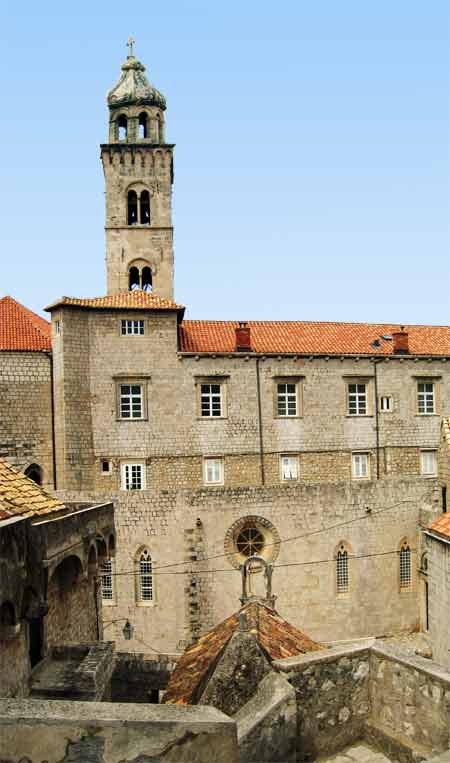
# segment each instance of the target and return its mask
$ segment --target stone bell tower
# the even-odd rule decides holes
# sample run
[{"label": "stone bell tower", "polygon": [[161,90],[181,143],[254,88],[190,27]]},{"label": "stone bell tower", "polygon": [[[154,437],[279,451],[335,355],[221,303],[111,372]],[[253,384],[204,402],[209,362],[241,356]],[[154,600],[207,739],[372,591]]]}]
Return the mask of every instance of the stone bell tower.
[{"label": "stone bell tower", "polygon": [[106,186],[106,254],[108,295],[135,289],[143,289],[169,299],[173,299],[173,235],[171,206],[173,175],[173,145],[165,142],[164,114],[166,107],[165,98],[149,82],[145,74],[145,67],[133,55],[133,39],[128,40],[129,51],[119,82],[108,92],[109,120],[109,142],[100,146]]}]

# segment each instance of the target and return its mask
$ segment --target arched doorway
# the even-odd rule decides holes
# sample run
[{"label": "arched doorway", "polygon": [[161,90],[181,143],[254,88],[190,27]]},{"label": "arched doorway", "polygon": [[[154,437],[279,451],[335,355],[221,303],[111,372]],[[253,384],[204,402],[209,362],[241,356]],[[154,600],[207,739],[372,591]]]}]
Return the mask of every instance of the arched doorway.
[{"label": "arched doorway", "polygon": [[42,485],[42,467],[34,463],[27,467],[24,473],[30,479],[38,485]]}]

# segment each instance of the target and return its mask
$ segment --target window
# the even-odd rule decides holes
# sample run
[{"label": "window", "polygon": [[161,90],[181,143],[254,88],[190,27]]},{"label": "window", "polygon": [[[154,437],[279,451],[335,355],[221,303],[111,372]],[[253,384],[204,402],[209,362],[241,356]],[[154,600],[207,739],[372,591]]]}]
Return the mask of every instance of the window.
[{"label": "window", "polygon": [[60,320],[55,320],[54,326],[55,330],[55,335],[60,335],[61,333],[61,324]]},{"label": "window", "polygon": [[142,602],[152,602],[154,598],[153,575],[153,563],[148,551],[145,549],[140,555],[138,563],[138,599]]},{"label": "window", "polygon": [[441,487],[442,507],[442,512],[445,513],[447,512],[447,486],[443,486]]},{"label": "window", "polygon": [[122,489],[127,491],[138,490],[144,490],[146,486],[145,483],[145,464],[141,462],[133,463],[130,462],[122,464]]},{"label": "window", "polygon": [[247,526],[241,530],[236,540],[236,547],[238,552],[244,556],[247,557],[260,554],[263,550],[265,545],[264,537],[261,531],[255,526]]},{"label": "window", "polygon": [[127,198],[127,224],[131,226],[132,225],[136,225],[138,221],[138,204],[137,195],[134,190],[129,190]]},{"label": "window", "polygon": [[348,383],[348,415],[353,416],[358,416],[367,415],[367,383]]},{"label": "window", "polygon": [[140,289],[140,276],[139,269],[134,266],[129,269],[129,291],[133,291],[139,289]]},{"label": "window", "polygon": [[113,579],[112,560],[107,560],[100,566],[100,580],[101,594],[102,600],[106,602],[110,602],[114,600]]},{"label": "window", "polygon": [[223,458],[204,458],[204,484],[223,484],[224,479]]},{"label": "window", "polygon": [[339,548],[336,559],[336,589],[338,594],[348,593],[349,589],[349,580],[348,557],[348,551],[343,543]]},{"label": "window", "polygon": [[123,319],[121,322],[121,335],[144,335],[144,320],[135,320]]},{"label": "window", "polygon": [[142,290],[148,292],[152,291],[152,272],[150,267],[145,267],[142,269],[141,284]]},{"label": "window", "polygon": [[148,190],[143,190],[140,195],[140,224],[150,225],[150,198]]},{"label": "window", "polygon": [[421,468],[421,472],[422,476],[427,477],[433,477],[437,476],[438,467],[437,466],[437,452],[434,450],[422,450],[420,453]]},{"label": "window", "polygon": [[410,588],[412,580],[411,575],[411,551],[409,546],[405,540],[401,546],[400,553],[399,565],[400,579],[400,589]]},{"label": "window", "polygon": [[123,114],[118,117],[117,123],[117,140],[126,140],[127,136],[127,116]]},{"label": "window", "polygon": [[281,455],[280,457],[281,477],[282,481],[294,481],[298,479],[298,456]]},{"label": "window", "polygon": [[418,382],[417,388],[418,400],[418,413],[422,415],[430,415],[435,413],[435,387],[434,382]]},{"label": "window", "polygon": [[379,402],[379,408],[380,412],[391,412],[393,408],[393,402],[391,397],[387,396],[381,396]]},{"label": "window", "polygon": [[110,474],[111,472],[111,465],[109,460],[103,459],[102,458],[101,465],[101,470],[103,474]]},{"label": "window", "polygon": [[352,477],[355,479],[369,479],[369,453],[352,453]]},{"label": "window", "polygon": [[142,139],[146,139],[148,136],[148,122],[147,113],[143,112],[139,114],[139,138]]},{"label": "window", "polygon": [[202,383],[200,386],[200,393],[201,417],[223,417],[222,386],[220,383]]},{"label": "window", "polygon": [[142,385],[138,384],[119,384],[120,410],[120,418],[125,419],[141,419],[144,417],[143,398],[143,390]]},{"label": "window", "polygon": [[277,416],[282,417],[294,417],[298,415],[298,407],[297,382],[281,382],[277,384]]}]

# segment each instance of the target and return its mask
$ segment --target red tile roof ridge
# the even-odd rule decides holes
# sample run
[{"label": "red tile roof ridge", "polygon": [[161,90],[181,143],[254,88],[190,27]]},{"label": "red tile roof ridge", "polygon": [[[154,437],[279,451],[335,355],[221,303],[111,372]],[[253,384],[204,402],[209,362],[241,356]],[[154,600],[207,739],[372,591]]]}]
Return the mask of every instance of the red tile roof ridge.
[{"label": "red tile roof ridge", "polygon": [[322,320],[312,320],[304,319],[300,320],[290,319],[250,319],[246,320],[230,319],[226,320],[210,318],[203,319],[197,318],[184,319],[183,324],[190,323],[195,323],[233,325],[238,325],[244,321],[247,325],[264,324],[275,325],[273,324],[315,325],[320,326],[324,325],[335,326],[353,326],[376,327],[384,327],[392,329],[397,328],[399,332],[402,327],[406,331],[410,328],[435,328],[450,329],[450,324],[402,324],[398,322],[379,322]]},{"label": "red tile roof ridge", "polygon": [[0,298],[0,351],[51,351],[51,326],[49,322],[10,296],[10,294]]},{"label": "red tile roof ridge", "polygon": [[178,304],[167,298],[158,295],[152,292],[146,292],[139,290],[127,291],[95,297],[81,298],[77,297],[63,296],[44,308],[48,312],[60,306],[68,306],[84,308],[101,309],[149,309],[172,310],[180,311],[184,310],[184,306]]}]

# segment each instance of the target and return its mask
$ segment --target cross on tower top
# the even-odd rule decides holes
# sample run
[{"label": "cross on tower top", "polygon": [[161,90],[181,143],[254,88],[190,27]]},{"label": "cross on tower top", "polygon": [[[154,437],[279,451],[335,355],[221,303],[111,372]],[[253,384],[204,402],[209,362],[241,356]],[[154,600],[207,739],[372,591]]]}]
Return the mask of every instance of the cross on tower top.
[{"label": "cross on tower top", "polygon": [[129,47],[129,51],[128,56],[131,57],[133,56],[133,45],[135,42],[135,41],[131,35],[128,39],[127,44],[128,49]]}]

